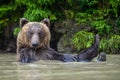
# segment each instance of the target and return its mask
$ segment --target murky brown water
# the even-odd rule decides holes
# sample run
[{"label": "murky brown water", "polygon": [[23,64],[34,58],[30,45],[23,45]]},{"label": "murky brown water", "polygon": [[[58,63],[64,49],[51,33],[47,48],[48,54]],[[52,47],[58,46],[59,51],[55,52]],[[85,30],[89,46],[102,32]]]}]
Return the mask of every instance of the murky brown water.
[{"label": "murky brown water", "polygon": [[108,55],[107,58],[107,62],[95,62],[97,61],[83,63],[83,62],[66,63],[51,61],[40,61],[33,63],[29,63],[27,64],[15,62],[15,55],[13,54],[0,54],[0,80],[120,80],[120,55]]}]

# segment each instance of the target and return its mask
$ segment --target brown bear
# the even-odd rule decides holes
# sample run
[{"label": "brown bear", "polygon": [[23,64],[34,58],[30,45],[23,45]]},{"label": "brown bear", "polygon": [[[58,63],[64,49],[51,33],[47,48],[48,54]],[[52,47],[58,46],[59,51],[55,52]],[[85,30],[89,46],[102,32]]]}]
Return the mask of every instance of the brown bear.
[{"label": "brown bear", "polygon": [[95,37],[95,40],[92,46],[89,48],[82,51],[78,54],[75,56],[68,54],[61,54],[54,50],[55,49],[50,48],[50,39],[51,37],[49,29],[50,25],[50,23],[49,19],[46,18],[39,22],[30,22],[26,19],[25,18],[21,18],[20,21],[20,28],[21,28],[17,38],[17,58],[16,56],[17,61],[25,63],[32,62],[40,60],[57,60],[65,62],[72,62],[77,61],[75,62],[86,61],[90,61],[95,57],[98,55],[99,41],[99,37],[98,33]]}]

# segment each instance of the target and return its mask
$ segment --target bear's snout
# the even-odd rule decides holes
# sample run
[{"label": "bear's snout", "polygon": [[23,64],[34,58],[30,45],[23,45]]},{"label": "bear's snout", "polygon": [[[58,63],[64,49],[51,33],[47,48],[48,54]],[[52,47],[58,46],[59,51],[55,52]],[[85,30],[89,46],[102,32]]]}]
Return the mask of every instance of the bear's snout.
[{"label": "bear's snout", "polygon": [[38,47],[38,43],[37,42],[33,42],[32,45],[34,47]]},{"label": "bear's snout", "polygon": [[39,47],[39,36],[37,34],[33,34],[31,41],[31,46],[35,48]]}]

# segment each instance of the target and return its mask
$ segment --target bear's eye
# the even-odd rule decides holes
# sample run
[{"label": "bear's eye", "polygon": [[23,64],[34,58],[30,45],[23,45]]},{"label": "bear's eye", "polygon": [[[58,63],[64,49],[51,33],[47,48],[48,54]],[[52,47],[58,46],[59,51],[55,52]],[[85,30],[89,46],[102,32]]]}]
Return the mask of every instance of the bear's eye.
[{"label": "bear's eye", "polygon": [[33,34],[33,32],[29,31],[26,33],[28,38],[31,38]]},{"label": "bear's eye", "polygon": [[40,32],[39,35],[40,38],[44,38],[45,36],[46,35],[42,32]]},{"label": "bear's eye", "polygon": [[34,33],[30,31],[29,30],[28,34],[31,35]]}]

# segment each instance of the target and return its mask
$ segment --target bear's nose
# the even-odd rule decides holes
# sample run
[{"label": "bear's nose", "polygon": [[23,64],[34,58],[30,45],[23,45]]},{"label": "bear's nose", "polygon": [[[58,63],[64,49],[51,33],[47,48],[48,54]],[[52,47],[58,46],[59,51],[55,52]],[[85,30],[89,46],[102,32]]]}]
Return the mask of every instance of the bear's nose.
[{"label": "bear's nose", "polygon": [[32,43],[33,48],[34,47],[38,47],[38,43],[37,42],[33,42],[35,43]]}]

